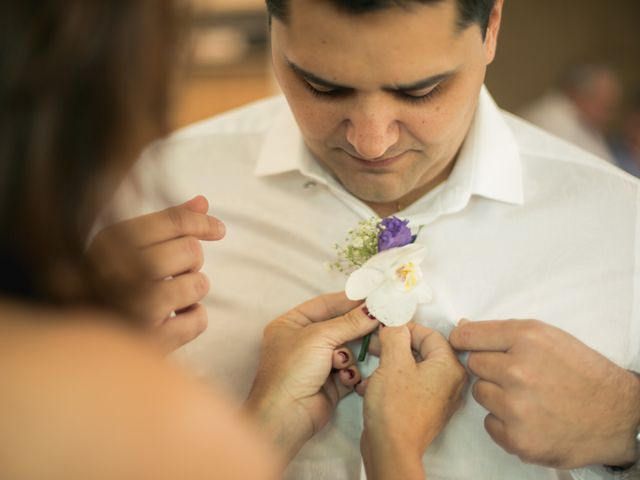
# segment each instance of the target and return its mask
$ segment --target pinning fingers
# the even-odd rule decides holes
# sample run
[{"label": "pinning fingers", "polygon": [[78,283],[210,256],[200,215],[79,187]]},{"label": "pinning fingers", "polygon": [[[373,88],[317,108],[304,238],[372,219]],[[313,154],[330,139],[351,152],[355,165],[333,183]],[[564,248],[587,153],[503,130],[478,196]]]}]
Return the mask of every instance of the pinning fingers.
[{"label": "pinning fingers", "polygon": [[336,373],[341,384],[345,387],[347,387],[352,390],[355,385],[361,380],[361,375],[359,369],[355,366],[351,366],[340,370]]},{"label": "pinning fingers", "polygon": [[342,347],[337,349],[333,351],[332,366],[335,369],[343,369],[349,367],[354,364],[354,357],[352,353],[347,347]]}]

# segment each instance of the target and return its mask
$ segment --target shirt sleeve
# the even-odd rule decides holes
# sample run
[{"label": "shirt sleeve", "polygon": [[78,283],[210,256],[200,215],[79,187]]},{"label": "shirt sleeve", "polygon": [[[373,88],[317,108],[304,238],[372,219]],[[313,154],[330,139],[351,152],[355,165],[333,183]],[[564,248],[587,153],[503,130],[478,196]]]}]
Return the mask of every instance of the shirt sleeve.
[{"label": "shirt sleeve", "polygon": [[[640,257],[640,188],[636,188],[635,217],[635,237],[633,243],[634,268],[633,279],[632,317],[630,323],[630,327],[629,338],[631,342],[629,346],[630,360],[626,368],[636,372],[640,372]],[[608,470],[602,466],[589,466],[569,471],[574,480],[640,480],[640,461],[630,469],[622,472],[613,472]]]}]

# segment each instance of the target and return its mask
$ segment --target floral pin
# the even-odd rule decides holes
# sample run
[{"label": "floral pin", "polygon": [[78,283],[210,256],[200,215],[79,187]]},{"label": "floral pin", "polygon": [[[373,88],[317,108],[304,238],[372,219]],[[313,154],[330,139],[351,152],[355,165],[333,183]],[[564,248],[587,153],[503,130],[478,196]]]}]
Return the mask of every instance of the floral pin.
[{"label": "floral pin", "polygon": [[[426,247],[414,243],[417,235],[412,233],[408,225],[409,221],[394,217],[388,217],[381,220],[373,219],[361,221],[355,229],[350,230],[344,244],[336,246],[338,259],[331,267],[349,275],[345,288],[347,297],[353,300],[365,300],[365,304],[370,313],[383,324],[390,326],[398,326],[409,322],[415,313],[418,304],[431,302],[432,296],[431,290],[424,280],[420,266],[426,255]],[[370,339],[369,335],[364,338],[358,358],[360,362],[365,359]]]}]

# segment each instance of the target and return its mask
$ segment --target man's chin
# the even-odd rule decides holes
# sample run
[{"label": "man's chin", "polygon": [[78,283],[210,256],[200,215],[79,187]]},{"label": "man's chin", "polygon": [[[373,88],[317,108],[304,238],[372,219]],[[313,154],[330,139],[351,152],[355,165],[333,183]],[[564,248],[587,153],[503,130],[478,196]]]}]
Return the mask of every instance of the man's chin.
[{"label": "man's chin", "polygon": [[373,191],[370,189],[364,189],[355,187],[351,188],[345,185],[345,189],[354,196],[365,203],[382,204],[387,204],[396,202],[404,195],[396,193],[395,189],[391,190],[380,189]]}]

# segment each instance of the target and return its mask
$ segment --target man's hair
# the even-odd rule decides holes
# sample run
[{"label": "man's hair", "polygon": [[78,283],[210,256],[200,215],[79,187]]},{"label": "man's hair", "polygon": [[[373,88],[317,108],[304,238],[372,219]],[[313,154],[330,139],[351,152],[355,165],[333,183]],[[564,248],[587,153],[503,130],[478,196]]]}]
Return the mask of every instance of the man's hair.
[{"label": "man's hair", "polygon": [[[480,26],[483,37],[485,36],[491,12],[495,4],[495,0],[455,0],[459,9],[458,27],[462,30],[475,22]],[[411,3],[437,4],[447,0],[332,0],[335,5],[339,8],[353,14],[365,13],[379,10],[395,6],[402,7],[409,7]],[[267,8],[270,16],[286,22],[288,15],[289,4],[291,0],[266,0]]]}]

